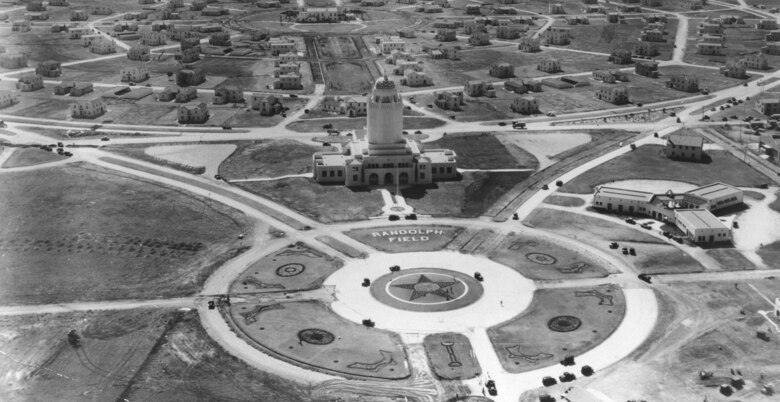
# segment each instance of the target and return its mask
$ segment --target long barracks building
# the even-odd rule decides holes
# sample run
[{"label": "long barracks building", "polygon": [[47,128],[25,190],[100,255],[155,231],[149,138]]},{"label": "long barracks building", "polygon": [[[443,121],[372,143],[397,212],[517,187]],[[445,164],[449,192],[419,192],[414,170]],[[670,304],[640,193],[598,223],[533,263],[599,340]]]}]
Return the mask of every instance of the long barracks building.
[{"label": "long barracks building", "polygon": [[620,214],[634,214],[647,216],[660,221],[675,224],[694,242],[718,242],[731,240],[731,230],[712,213],[743,203],[743,191],[737,188],[723,183],[714,183],[682,193],[674,193],[670,191],[663,194],[604,186],[599,187],[594,194],[593,204],[594,208]]}]

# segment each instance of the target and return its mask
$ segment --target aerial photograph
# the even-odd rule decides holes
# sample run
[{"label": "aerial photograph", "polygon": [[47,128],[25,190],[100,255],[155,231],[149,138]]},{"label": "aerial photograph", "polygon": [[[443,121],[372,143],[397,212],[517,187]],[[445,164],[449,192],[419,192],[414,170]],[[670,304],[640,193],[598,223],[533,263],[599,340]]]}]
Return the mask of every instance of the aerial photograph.
[{"label": "aerial photograph", "polygon": [[780,402],[780,0],[0,0],[0,402],[260,401],[279,402]]}]

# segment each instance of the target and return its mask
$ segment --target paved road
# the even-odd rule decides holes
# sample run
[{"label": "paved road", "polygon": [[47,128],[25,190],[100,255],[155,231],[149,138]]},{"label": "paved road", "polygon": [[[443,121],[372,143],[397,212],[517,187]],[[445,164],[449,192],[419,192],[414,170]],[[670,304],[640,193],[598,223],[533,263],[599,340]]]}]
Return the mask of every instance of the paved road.
[{"label": "paved road", "polygon": [[[256,241],[247,252],[223,265],[208,279],[199,297],[141,301],[110,301],[34,306],[0,306],[0,315],[15,315],[45,312],[54,313],[86,310],[176,307],[189,308],[198,307],[205,330],[229,351],[262,370],[272,371],[294,380],[311,384],[334,379],[334,377],[280,362],[252,347],[235,336],[218,312],[203,308],[208,296],[225,293],[233,279],[261,256],[295,241],[305,241],[342,258],[347,267],[360,262],[322,243],[318,238],[330,236],[368,254],[370,259],[384,256],[342,234],[345,230],[360,228],[401,225],[409,223],[374,220],[326,225],[315,222],[285,207],[255,196],[249,196],[224,183],[205,178],[198,178],[162,167],[138,161],[132,162],[147,168],[143,171],[112,163],[106,157],[110,155],[97,149],[73,148],[76,157],[56,164],[86,161],[179,188],[199,196],[207,197],[243,211],[262,224],[271,224],[285,232],[286,238],[275,239],[262,232],[255,233]],[[538,281],[531,286],[538,288],[593,286],[605,283],[617,283],[626,291],[627,314],[617,331],[603,344],[577,358],[578,364],[588,364],[598,370],[618,362],[634,350],[651,332],[659,309],[651,290],[636,278],[636,272],[617,258],[572,239],[507,222],[499,225],[485,218],[467,219],[421,217],[419,224],[448,224],[473,228],[523,231],[548,238],[596,258],[613,267],[615,272],[606,278],[575,281]],[[725,88],[706,97],[697,95],[681,100],[663,102],[645,107],[658,108],[681,103],[685,109],[678,114],[682,122],[679,126],[672,118],[644,124],[595,124],[571,126],[554,126],[559,121],[605,117],[638,110],[630,107],[565,115],[554,118],[542,117],[528,120],[530,129],[559,131],[609,127],[643,131],[647,135],[633,143],[639,145],[658,142],[649,133],[658,132],[661,138],[681,127],[706,127],[716,124],[698,122],[695,111],[731,97],[756,96],[762,88],[753,86]],[[104,125],[106,130],[124,130],[157,135],[152,137],[112,139],[111,144],[123,143],[154,144],[174,142],[211,141],[274,138],[292,138],[307,141],[315,134],[294,132],[285,128],[286,124],[300,117],[303,108],[275,127],[249,129],[244,132],[225,132],[219,129],[183,127],[170,128],[147,125]],[[537,387],[543,375],[559,376],[561,368],[553,367],[522,374],[510,374],[504,371],[484,331],[485,319],[495,319],[475,309],[472,318],[478,325],[457,328],[470,338],[484,369],[499,382],[500,395],[497,400],[515,401],[523,390]],[[16,135],[10,136],[0,131],[0,139],[19,144],[45,144],[53,142],[50,138],[24,130],[28,127],[70,128],[90,126],[92,122],[45,121],[0,115],[18,123],[9,123],[9,127]],[[538,190],[516,211],[522,220],[556,189],[553,184],[556,180],[570,181],[582,173],[631,151],[629,143],[622,147],[550,180],[550,190]],[[759,271],[743,271],[674,275],[655,275],[655,282],[672,285],[676,282],[711,280],[730,281],[765,278],[771,272]],[[434,139],[446,132],[471,131],[495,131],[524,133],[483,122],[448,122],[443,127],[424,131]],[[372,300],[361,293],[348,291],[333,306],[346,317],[358,320],[362,306]],[[687,43],[688,19],[684,13],[674,13],[679,20],[673,57],[660,65],[682,65]],[[408,321],[377,320],[402,333],[407,340],[418,339],[420,325],[413,325]],[[346,276],[336,287],[358,282],[366,273],[346,269],[336,273]],[[323,98],[324,86],[318,85],[313,94],[304,96],[307,100],[306,108],[312,108]],[[742,0],[737,7],[713,0],[713,3],[771,18],[777,17],[748,7]],[[730,152],[738,152],[733,143],[710,132],[709,136]],[[278,221],[279,215],[307,225],[311,230],[304,231]],[[473,256],[443,251],[440,263],[446,263],[448,255],[460,261]],[[502,291],[498,290],[484,300],[492,309],[501,298]],[[72,139],[76,145],[106,145],[98,139]],[[69,65],[109,59],[124,56],[117,54],[62,64]],[[755,72],[764,78],[780,78],[780,72]],[[323,298],[323,293],[303,293],[297,297]],[[481,378],[470,381],[473,390],[479,392]],[[34,69],[26,69],[0,74],[3,78]],[[429,93],[434,89],[406,92],[405,96]],[[437,320],[446,328],[458,319]],[[505,285],[490,278],[486,284],[499,287]],[[585,52],[564,48],[556,50],[606,55],[596,52]],[[536,35],[552,23],[552,17],[544,17],[548,20]],[[426,115],[433,115],[429,110],[413,105]],[[496,41],[513,47],[516,42]],[[767,86],[764,90],[780,85],[779,81]],[[153,49],[157,51],[174,47],[170,45]],[[517,305],[507,304],[522,311],[522,302]],[[111,158],[122,160],[128,159],[111,154]],[[0,174],[14,170],[0,168]],[[381,311],[382,307],[374,306],[371,311]],[[94,83],[108,87],[114,83]],[[518,312],[508,311],[510,317]],[[389,318],[394,312],[384,314]]]}]

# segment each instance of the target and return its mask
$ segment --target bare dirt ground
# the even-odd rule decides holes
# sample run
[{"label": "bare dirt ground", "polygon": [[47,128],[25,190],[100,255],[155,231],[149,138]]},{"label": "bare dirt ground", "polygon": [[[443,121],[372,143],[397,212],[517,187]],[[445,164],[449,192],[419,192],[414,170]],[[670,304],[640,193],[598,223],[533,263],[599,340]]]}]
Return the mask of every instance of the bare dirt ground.
[{"label": "bare dirt ground", "polygon": [[[776,279],[746,282],[715,282],[673,283],[656,291],[661,298],[662,313],[653,335],[627,360],[590,379],[579,380],[582,386],[599,390],[614,400],[692,400],[725,401],[733,400],[772,401],[777,397],[761,395],[760,388],[766,384],[774,384],[776,390],[780,384],[780,371],[773,357],[778,352],[777,332],[771,333],[769,342],[756,338],[756,331],[766,331],[771,325],[759,312],[772,309],[764,296],[779,293],[780,283]],[[718,385],[731,383],[731,369],[740,370],[745,386],[728,398],[718,392]],[[700,370],[713,372],[714,379],[706,381],[698,380]]]},{"label": "bare dirt ground", "polygon": [[541,170],[557,161],[555,156],[563,152],[581,145],[588,144],[591,140],[591,136],[585,133],[550,133],[538,134],[517,133],[507,134],[500,134],[495,137],[504,143],[512,143],[530,153],[539,161],[539,169]]}]

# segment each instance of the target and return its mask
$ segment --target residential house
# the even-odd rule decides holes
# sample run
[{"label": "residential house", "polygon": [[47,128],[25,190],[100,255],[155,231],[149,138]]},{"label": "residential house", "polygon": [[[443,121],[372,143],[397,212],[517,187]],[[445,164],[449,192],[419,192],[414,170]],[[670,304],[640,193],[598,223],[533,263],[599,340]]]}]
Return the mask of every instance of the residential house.
[{"label": "residential house", "polygon": [[186,105],[179,106],[178,111],[178,122],[181,124],[200,124],[204,123],[208,120],[209,116],[207,105],[202,102],[198,104],[190,106]]},{"label": "residential house", "polygon": [[505,62],[498,62],[500,63],[495,63],[491,65],[489,71],[489,75],[498,78],[507,78],[514,77],[514,67],[512,64]]},{"label": "residential house", "polygon": [[58,77],[62,74],[61,66],[61,62],[52,60],[48,60],[40,63],[36,66],[35,73],[45,77]]},{"label": "residential house", "polygon": [[671,77],[670,81],[666,82],[666,87],[686,92],[699,92],[699,83],[698,78],[686,75],[676,75]]},{"label": "residential house", "polygon": [[624,65],[632,63],[632,55],[631,51],[622,49],[614,50],[610,56],[609,56],[608,60],[614,64]]},{"label": "residential house", "polygon": [[518,49],[523,52],[538,52],[541,50],[540,45],[540,41],[538,37],[532,37],[528,36],[520,39],[520,41],[518,45]]},{"label": "residential house", "polygon": [[644,76],[652,78],[658,78],[659,73],[658,70],[658,63],[654,61],[638,61],[635,66],[635,73],[638,75]]},{"label": "residential house", "polygon": [[532,96],[521,96],[513,99],[513,102],[511,106],[511,110],[517,113],[526,114],[526,115],[531,114],[539,113],[539,107],[538,102],[536,98]]},{"label": "residential house", "polygon": [[81,99],[71,104],[71,117],[76,118],[83,118],[92,119],[100,116],[106,112],[106,106],[100,97],[93,97],[91,98]]},{"label": "residential house", "polygon": [[15,87],[22,92],[29,92],[44,88],[43,77],[40,75],[32,73],[25,73],[19,77]]},{"label": "residential house", "polygon": [[548,59],[544,59],[539,62],[536,69],[547,73],[556,73],[562,71],[561,68],[560,59],[550,58]]},{"label": "residential house", "polygon": [[628,89],[624,86],[617,86],[615,87],[602,87],[597,90],[595,97],[600,100],[605,101],[617,105],[621,105],[629,103]]},{"label": "residential house", "polygon": [[467,81],[464,87],[464,93],[469,96],[474,97],[484,96],[491,97],[496,97],[496,92],[492,85],[487,82],[483,80],[473,80],[471,81]]},{"label": "residential house", "polygon": [[147,67],[143,66],[126,66],[121,69],[120,73],[121,81],[124,82],[131,82],[136,83],[144,81],[148,79],[150,75]]},{"label": "residential house", "polygon": [[251,104],[251,109],[258,110],[260,115],[269,116],[281,113],[284,109],[282,101],[279,97],[272,95],[266,95],[258,93],[252,93],[250,102]]},{"label": "residential house", "polygon": [[131,46],[127,53],[127,57],[129,60],[144,61],[150,61],[150,48],[146,46]]},{"label": "residential house", "polygon": [[463,92],[441,91],[442,92],[436,91],[438,92],[434,92],[434,104],[438,107],[445,110],[459,111],[464,103],[463,100]]},{"label": "residential house", "polygon": [[235,85],[221,85],[215,88],[213,102],[215,105],[231,103],[241,103],[245,102],[243,95],[243,89]]},{"label": "residential house", "polygon": [[664,151],[666,156],[671,159],[677,159],[697,161],[701,161],[704,155],[703,146],[703,139],[700,135],[680,134],[670,134],[667,138],[665,149]]},{"label": "residential house", "polygon": [[413,70],[406,70],[403,77],[400,81],[401,85],[404,85],[412,87],[427,86],[433,85],[433,80],[426,73]]}]

